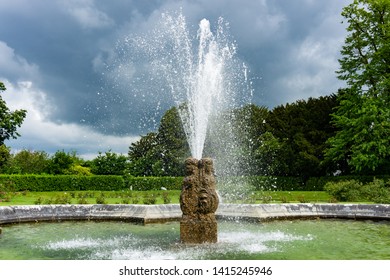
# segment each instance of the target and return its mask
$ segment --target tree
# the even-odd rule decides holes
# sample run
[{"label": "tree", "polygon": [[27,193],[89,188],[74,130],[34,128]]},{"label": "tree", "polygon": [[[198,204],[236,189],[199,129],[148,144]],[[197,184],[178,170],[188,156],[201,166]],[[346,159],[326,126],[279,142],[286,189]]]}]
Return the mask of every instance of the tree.
[{"label": "tree", "polygon": [[129,171],[131,175],[138,176],[149,176],[153,175],[153,165],[155,161],[155,155],[154,151],[157,144],[157,133],[151,132],[144,136],[141,136],[140,140],[135,142],[130,145],[128,154],[130,163],[129,166]]},{"label": "tree", "polygon": [[[20,127],[23,121],[26,116],[26,110],[20,110],[10,111],[2,97],[0,95],[0,145],[4,144],[4,140],[8,140],[11,138],[15,139],[21,135],[17,132],[17,128]],[[0,81],[0,93],[6,90],[5,85]]]},{"label": "tree", "polygon": [[92,173],[98,175],[124,175],[126,170],[128,166],[127,157],[124,155],[119,155],[110,151],[104,153],[103,155],[100,151],[99,154],[96,158],[92,160],[92,164],[91,169]]},{"label": "tree", "polygon": [[9,148],[8,148],[4,144],[0,145],[0,173],[4,172],[5,167],[8,163],[11,157]]},{"label": "tree", "polygon": [[335,95],[318,97],[305,100],[299,100],[293,103],[275,107],[270,113],[266,121],[268,133],[260,137],[261,145],[257,152],[260,160],[264,165],[272,161],[272,166],[264,169],[272,173],[272,175],[285,176],[299,176],[305,178],[312,176],[320,176],[326,174],[327,164],[321,164],[324,157],[327,139],[334,135],[335,129],[330,123],[332,110],[338,103]]},{"label": "tree", "polygon": [[341,51],[340,68],[338,72],[338,78],[345,81],[347,85],[339,96],[340,105],[333,115],[333,122],[338,130],[335,136],[328,140],[329,148],[325,154],[328,161],[345,161],[352,171],[358,173],[382,173],[390,163],[390,0],[356,0],[342,10],[342,16],[348,21],[348,33]]},{"label": "tree", "polygon": [[49,163],[48,169],[50,174],[54,174],[57,175],[61,174],[65,174],[69,171],[73,164],[77,161],[75,153],[71,154],[66,152],[62,150],[63,151],[58,151],[54,154]]},{"label": "tree", "polygon": [[7,172],[15,174],[39,174],[46,173],[48,170],[49,161],[49,156],[46,152],[42,151],[38,151],[22,150],[11,157],[10,162],[9,160],[8,168]]},{"label": "tree", "polygon": [[157,133],[153,132],[141,137],[139,141],[132,143],[129,148],[130,170],[129,168],[131,174],[137,176],[180,176],[184,175],[184,159],[190,155],[189,148],[179,114],[176,107],[172,107],[162,116]]}]

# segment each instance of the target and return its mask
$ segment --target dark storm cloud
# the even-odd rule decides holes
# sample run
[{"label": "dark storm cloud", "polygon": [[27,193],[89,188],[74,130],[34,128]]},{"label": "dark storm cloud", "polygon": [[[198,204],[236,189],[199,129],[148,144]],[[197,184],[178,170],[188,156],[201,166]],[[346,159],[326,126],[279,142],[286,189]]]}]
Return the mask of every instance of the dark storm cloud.
[{"label": "dark storm cloud", "polygon": [[106,135],[138,135],[156,125],[156,119],[172,104],[170,99],[164,100],[163,95],[170,96],[159,87],[161,100],[149,97],[153,86],[134,82],[134,73],[140,74],[147,61],[137,59],[136,54],[125,53],[132,62],[123,63],[122,43],[126,37],[139,36],[147,33],[157,25],[162,13],[181,9],[195,38],[200,19],[207,18],[214,26],[221,15],[229,23],[231,36],[236,40],[238,57],[250,67],[254,86],[253,102],[270,107],[314,96],[332,94],[341,84],[336,80],[334,72],[338,68],[337,59],[345,34],[340,15],[341,9],[351,1],[343,0],[322,1],[304,0],[257,0],[228,1],[224,0],[174,1],[137,1],[117,0],[111,1],[95,0],[57,0],[12,1],[0,0],[0,77],[15,85],[21,81],[33,81],[32,86],[23,89],[43,93],[45,102],[36,102],[38,109],[44,110],[44,121],[60,125],[82,125]]}]

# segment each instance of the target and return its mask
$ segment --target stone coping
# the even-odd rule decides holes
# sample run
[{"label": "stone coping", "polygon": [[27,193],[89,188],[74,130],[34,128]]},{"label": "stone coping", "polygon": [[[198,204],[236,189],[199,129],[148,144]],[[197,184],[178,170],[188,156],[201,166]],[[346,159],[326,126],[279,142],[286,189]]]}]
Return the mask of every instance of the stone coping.
[{"label": "stone coping", "polygon": [[[147,205],[132,205],[118,204],[100,205],[97,204],[93,205],[48,205],[0,206],[0,224],[27,222],[74,220],[117,220],[142,223],[156,223],[180,220],[182,213],[179,204]],[[390,204],[333,204],[329,203],[325,204],[297,203],[299,204],[287,203],[289,204],[220,204],[216,213],[217,219],[241,219],[255,221],[263,221],[279,219],[301,219],[324,218],[357,219],[390,220]]]}]

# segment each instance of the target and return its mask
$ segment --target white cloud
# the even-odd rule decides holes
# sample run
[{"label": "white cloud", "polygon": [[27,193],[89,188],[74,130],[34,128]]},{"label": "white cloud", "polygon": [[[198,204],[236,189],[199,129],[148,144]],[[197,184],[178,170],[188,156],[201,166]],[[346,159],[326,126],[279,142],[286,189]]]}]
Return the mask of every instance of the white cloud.
[{"label": "white cloud", "polygon": [[337,59],[338,49],[334,46],[340,46],[332,40],[316,40],[313,38],[307,38],[295,49],[291,50],[288,62],[292,67],[288,74],[281,77],[277,82],[284,91],[289,93],[285,101],[292,102],[298,99],[305,99],[309,97],[316,97],[329,94],[336,92],[338,86],[339,88],[343,83],[337,80],[335,72],[338,67],[338,63]]},{"label": "white cloud", "polygon": [[22,149],[41,150],[52,153],[58,150],[75,150],[81,155],[87,157],[95,156],[100,151],[104,152],[110,149],[114,152],[123,153],[127,153],[129,145],[140,138],[137,136],[120,136],[104,135],[81,123],[57,123],[50,121],[48,117],[57,109],[50,98],[50,94],[42,90],[39,86],[37,82],[42,80],[38,65],[32,64],[18,54],[4,42],[0,41],[0,81],[4,83],[7,89],[2,96],[10,110],[14,110],[23,109],[27,110],[27,115],[21,127],[17,130],[22,136],[17,139],[13,139],[6,142],[14,152]]},{"label": "white cloud", "polygon": [[14,50],[4,42],[0,40],[0,75],[5,77],[14,78],[19,77],[23,77],[37,81],[39,78],[39,68],[37,65],[30,63],[24,58],[16,54]]},{"label": "white cloud", "polygon": [[306,99],[310,97],[317,97],[334,93],[340,88],[344,86],[343,82],[337,79],[336,71],[339,67],[338,60],[346,31],[341,28],[340,23],[341,18],[339,14],[341,7],[334,7],[327,12],[327,16],[316,26],[312,26],[310,31],[303,40],[298,42],[287,49],[286,58],[283,62],[287,68],[287,72],[275,81],[280,92],[288,93],[284,98],[283,102],[293,102],[298,99]]},{"label": "white cloud", "polygon": [[82,0],[84,1],[76,0],[66,0],[61,2],[65,9],[67,13],[73,17],[81,26],[82,28],[89,29],[96,29],[109,27],[115,24],[114,20],[110,18],[107,14],[97,8],[93,0]]},{"label": "white cloud", "polygon": [[22,136],[16,140],[10,140],[6,145],[10,145],[13,151],[24,149],[39,150],[43,150],[50,153],[63,149],[67,151],[76,150],[80,156],[87,158],[95,157],[99,151],[105,152],[111,149],[114,152],[126,154],[131,143],[138,140],[139,136],[120,136],[104,135],[95,131],[89,127],[80,124],[70,123],[55,123],[46,120],[46,113],[56,108],[47,103],[47,94],[35,87],[32,81],[25,81],[19,82],[15,85],[11,84],[3,78],[0,78],[5,83],[7,90],[2,96],[11,110],[22,109],[27,109],[27,116],[21,127],[18,131]]}]

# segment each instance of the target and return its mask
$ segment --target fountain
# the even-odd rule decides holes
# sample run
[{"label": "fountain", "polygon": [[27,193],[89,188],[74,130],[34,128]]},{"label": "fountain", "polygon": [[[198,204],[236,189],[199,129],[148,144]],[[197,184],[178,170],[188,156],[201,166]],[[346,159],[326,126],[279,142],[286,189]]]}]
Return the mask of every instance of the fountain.
[{"label": "fountain", "polygon": [[260,205],[220,203],[216,190],[216,183],[214,175],[214,164],[218,173],[223,173],[221,166],[232,166],[237,162],[231,155],[235,154],[234,135],[228,123],[223,126],[231,137],[228,141],[217,143],[226,150],[219,152],[214,150],[213,159],[203,157],[207,132],[217,136],[221,125],[216,122],[217,115],[238,106],[238,95],[244,88],[249,96],[252,92],[240,82],[247,79],[246,67],[235,60],[235,47],[225,35],[224,23],[221,18],[215,35],[211,32],[208,20],[200,21],[198,34],[199,46],[195,56],[183,15],[176,16],[164,15],[161,26],[165,32],[156,32],[152,44],[146,40],[134,40],[141,48],[154,50],[153,68],[156,76],[163,77],[171,92],[178,108],[191,150],[191,157],[186,160],[186,176],[183,182],[179,205],[56,205],[14,206],[0,206],[0,259],[389,259],[390,205],[309,204],[268,204]]},{"label": "fountain", "polygon": [[[151,37],[154,41],[150,42],[143,37],[134,39],[135,44],[140,44],[142,50],[149,50],[148,56],[153,58],[153,66],[158,76],[165,78],[177,107],[190,149],[192,157],[185,161],[187,176],[184,180],[180,200],[180,204],[183,215],[180,223],[181,241],[185,243],[217,243],[217,224],[215,216],[219,201],[216,191],[216,184],[214,173],[213,160],[209,158],[202,158],[207,134],[220,125],[214,123],[220,114],[238,105],[239,93],[244,101],[251,92],[242,92],[238,89],[237,82],[247,80],[246,66],[242,67],[235,58],[236,46],[228,40],[226,25],[223,19],[219,19],[215,35],[211,30],[209,21],[205,19],[200,20],[197,38],[198,40],[197,51],[193,51],[192,40],[189,34],[184,16],[180,13],[175,16],[168,14],[163,14],[163,20],[159,25],[158,31]],[[235,145],[232,135],[229,140],[223,143],[223,147]],[[220,162],[226,162],[219,157]]]}]

